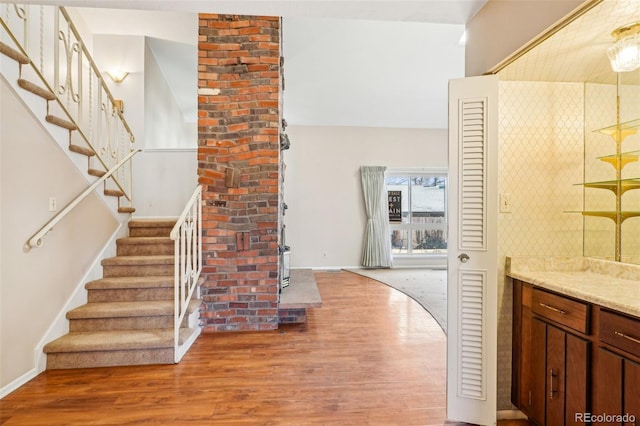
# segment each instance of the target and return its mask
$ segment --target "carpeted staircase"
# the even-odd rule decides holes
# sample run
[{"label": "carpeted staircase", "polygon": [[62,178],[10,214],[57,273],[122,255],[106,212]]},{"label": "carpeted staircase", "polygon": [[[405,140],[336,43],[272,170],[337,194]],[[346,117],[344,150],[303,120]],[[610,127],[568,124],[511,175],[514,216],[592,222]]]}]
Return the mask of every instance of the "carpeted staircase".
[{"label": "carpeted staircase", "polygon": [[[58,369],[147,364],[174,364],[174,333],[173,328],[174,314],[174,243],[168,236],[176,221],[132,220],[129,224],[129,237],[117,240],[117,256],[102,260],[103,278],[86,284],[88,303],[68,312],[69,333],[47,344],[43,349],[47,355],[47,369]],[[190,304],[188,313],[180,329],[180,345],[191,345],[200,333],[199,318],[200,301],[196,292]]]},{"label": "carpeted staircase", "polygon": [[[82,155],[87,157],[88,163],[87,174],[100,178],[108,172],[102,168],[98,169],[92,167],[91,159],[97,154],[91,147],[78,145],[72,142],[72,132],[77,131],[77,126],[73,122],[49,113],[45,117],[46,122],[69,131],[69,143],[68,147],[69,151]],[[47,110],[50,110],[50,103],[56,101],[56,94],[49,89],[25,79],[21,78],[17,82],[19,87],[41,98],[47,102]],[[30,58],[21,52],[0,41],[0,53],[14,60],[22,71],[22,67],[31,63]],[[125,194],[120,188],[108,188],[105,180],[104,189],[104,196],[116,197],[118,201],[118,213],[131,213],[135,212],[135,208],[128,206],[122,206],[120,203]]]},{"label": "carpeted staircase", "polygon": [[[176,221],[132,220],[129,224],[129,237],[117,240],[117,256],[102,260],[103,278],[86,284],[88,303],[68,312],[69,333],[45,345],[44,351],[47,355],[47,369],[58,369],[150,364],[170,364],[181,358],[200,333],[199,316],[200,299],[197,286],[180,329],[177,356],[175,349],[174,318],[174,242],[168,237]],[[43,79],[38,84],[23,78],[32,61],[22,52],[0,41],[0,53],[14,60],[19,68],[18,87],[37,96],[46,102],[45,122],[68,131],[68,148],[70,152],[87,157],[87,174],[102,179],[108,172],[105,164],[98,164],[98,168],[92,167],[96,153],[89,141],[79,136],[81,132],[73,120],[58,103],[56,95]],[[104,195],[118,198],[118,212],[128,214],[136,210],[131,206],[122,206],[121,201],[125,193],[119,188],[108,188],[113,185],[111,178],[104,181]],[[57,115],[54,111],[65,113]]]}]

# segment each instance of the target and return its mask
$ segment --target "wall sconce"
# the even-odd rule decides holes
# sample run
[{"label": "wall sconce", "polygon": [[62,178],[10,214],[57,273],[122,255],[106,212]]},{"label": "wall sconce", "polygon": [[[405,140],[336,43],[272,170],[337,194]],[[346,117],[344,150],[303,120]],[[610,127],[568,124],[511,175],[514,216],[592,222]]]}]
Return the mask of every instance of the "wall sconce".
[{"label": "wall sconce", "polygon": [[129,73],[125,71],[119,69],[115,69],[113,70],[109,70],[105,72],[115,83],[120,83],[126,78]]},{"label": "wall sconce", "polygon": [[640,23],[632,23],[619,28],[613,31],[611,35],[617,39],[614,45],[608,48],[607,52],[613,71],[618,72],[628,72],[640,68]]}]

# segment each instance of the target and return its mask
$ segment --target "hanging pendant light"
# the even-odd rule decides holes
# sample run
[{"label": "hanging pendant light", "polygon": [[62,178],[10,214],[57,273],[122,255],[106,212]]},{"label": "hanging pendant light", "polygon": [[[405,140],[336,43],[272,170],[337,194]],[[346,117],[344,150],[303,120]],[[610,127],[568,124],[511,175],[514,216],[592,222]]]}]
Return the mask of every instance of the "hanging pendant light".
[{"label": "hanging pendant light", "polygon": [[614,45],[608,48],[607,52],[613,71],[618,72],[628,72],[640,68],[640,23],[634,23],[618,28],[610,34],[617,39]]}]

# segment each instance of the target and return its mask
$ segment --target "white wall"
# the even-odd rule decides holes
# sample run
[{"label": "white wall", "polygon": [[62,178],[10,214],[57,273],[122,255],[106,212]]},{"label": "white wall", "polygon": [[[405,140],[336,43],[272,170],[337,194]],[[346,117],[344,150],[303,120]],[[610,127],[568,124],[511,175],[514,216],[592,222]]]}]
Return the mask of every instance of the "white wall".
[{"label": "white wall", "polygon": [[447,128],[448,79],[464,76],[464,46],[457,43],[464,30],[464,25],[306,18],[283,18],[283,40],[285,88],[284,95],[284,118],[293,125],[349,126],[411,128]]},{"label": "white wall", "polygon": [[[168,76],[164,74],[155,56],[155,50],[161,50],[162,41],[145,38],[144,59],[144,105],[145,149],[181,149],[188,148],[195,149],[197,145],[197,139],[192,132],[184,132],[188,128],[197,129],[196,121],[185,122],[185,118],[170,88],[171,81],[166,80]],[[193,104],[198,99],[195,83],[192,90]]]},{"label": "white wall", "polygon": [[491,0],[466,24],[467,39],[465,57],[465,76],[471,76],[482,75],[576,8],[582,4],[583,0]]},{"label": "white wall", "polygon": [[366,220],[359,168],[366,165],[380,165],[390,167],[447,167],[447,130],[383,128],[300,126],[291,126],[286,129],[291,141],[291,148],[283,153],[286,166],[284,185],[284,201],[289,207],[284,217],[286,228],[286,244],[291,246],[291,267],[322,267],[331,268],[360,266],[363,236]]},{"label": "white wall", "polygon": [[136,139],[136,148],[142,148],[146,147],[145,107],[145,38],[138,36],[106,35],[99,34],[93,36],[94,51],[91,52],[98,67],[103,72],[115,68],[125,70],[129,73],[125,80],[118,84],[115,83],[104,73],[103,78],[115,99],[123,100],[125,118],[131,129]]},{"label": "white wall", "polygon": [[91,271],[98,256],[120,226],[118,219],[98,195],[92,194],[51,231],[44,239],[44,246],[26,253],[23,248],[27,240],[55,214],[48,211],[48,197],[56,197],[59,210],[88,186],[87,180],[55,141],[15,94],[10,86],[0,76],[0,149],[1,155],[0,182],[2,197],[1,224],[1,253],[2,261],[0,298],[0,389],[21,378],[37,372],[37,352],[43,339],[66,305]]},{"label": "white wall", "polygon": [[188,150],[151,149],[137,155],[134,159],[134,181],[142,184],[135,187],[133,193],[133,201],[136,208],[135,217],[175,217],[179,216],[198,184],[197,167],[197,153],[196,149]]},{"label": "white wall", "polygon": [[[135,156],[133,162],[133,205],[136,209],[134,217],[174,217],[179,215],[192,194],[197,184],[197,124],[193,121],[187,121],[177,103],[169,86],[171,84],[157,62],[154,51],[149,45],[150,40],[142,36],[96,35],[93,42],[96,47],[96,61],[103,70],[115,65],[132,71],[122,83],[118,84],[108,81],[115,97],[124,101],[124,114],[136,137],[136,148],[141,148],[145,151]],[[159,50],[163,40],[153,40],[152,42]],[[196,90],[194,85],[193,95],[195,104]]]},{"label": "white wall", "polygon": [[283,153],[285,164],[284,201],[289,207],[285,214],[286,244],[291,246],[291,267],[358,267],[360,263],[365,216],[359,169],[362,165],[381,165],[398,168],[447,168],[447,124],[448,80],[464,76],[464,46],[456,44],[465,29],[460,25],[307,18],[283,18],[284,78],[285,82],[283,114],[289,125],[286,130],[292,142],[291,149]]}]

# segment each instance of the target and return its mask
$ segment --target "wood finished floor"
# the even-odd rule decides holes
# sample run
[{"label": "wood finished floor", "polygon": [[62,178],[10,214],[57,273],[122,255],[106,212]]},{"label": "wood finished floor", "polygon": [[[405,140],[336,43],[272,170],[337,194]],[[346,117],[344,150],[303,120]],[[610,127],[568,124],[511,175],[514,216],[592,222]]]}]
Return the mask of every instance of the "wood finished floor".
[{"label": "wood finished floor", "polygon": [[446,340],[444,334],[433,318],[409,297],[373,280],[347,272],[315,273],[323,303],[323,308],[309,310],[307,324],[285,326],[274,332],[205,334],[201,336],[179,365],[168,365],[46,371],[0,401],[0,422],[3,426],[18,425],[111,425],[137,424],[189,425],[445,425]]}]

